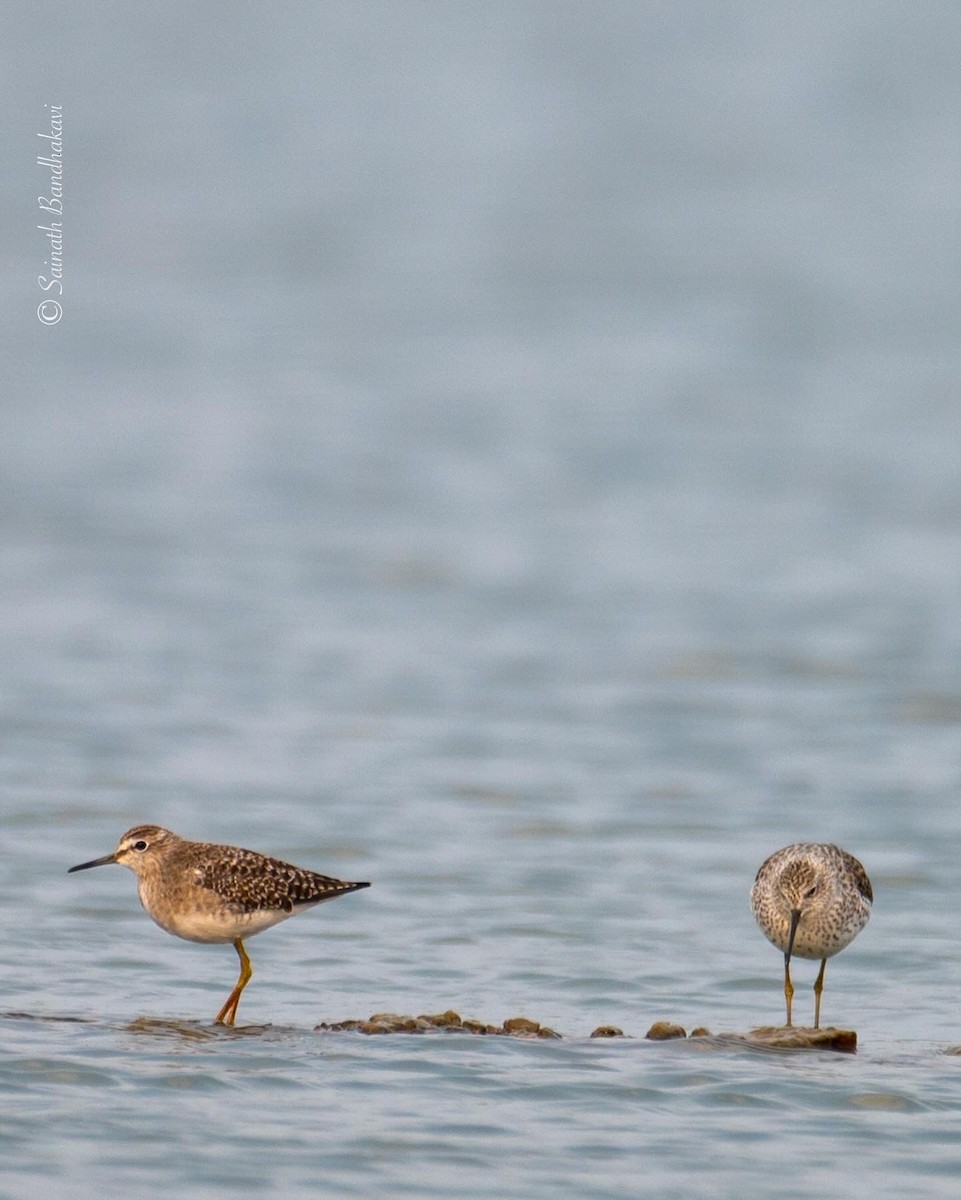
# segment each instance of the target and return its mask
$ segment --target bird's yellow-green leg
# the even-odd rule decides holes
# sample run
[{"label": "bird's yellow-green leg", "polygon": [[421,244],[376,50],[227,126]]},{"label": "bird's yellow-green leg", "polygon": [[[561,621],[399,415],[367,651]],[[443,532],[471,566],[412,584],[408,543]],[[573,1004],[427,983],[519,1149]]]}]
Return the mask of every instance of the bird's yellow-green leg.
[{"label": "bird's yellow-green leg", "polygon": [[814,1028],[819,1030],[819,1023],[821,996],[823,989],[823,982],[826,963],[826,959],[822,959],[820,969],[814,985],[815,1003],[815,1013]]},{"label": "bird's yellow-green leg", "polygon": [[794,994],[794,989],[790,975],[790,959],[789,955],[785,955],[785,976],[784,991],[786,1006],[786,1027],[792,1027],[792,1002]]},{"label": "bird's yellow-green leg", "polygon": [[252,968],[241,939],[238,938],[232,942],[239,956],[241,966],[240,975],[237,983],[224,1005],[216,1017],[214,1023],[233,1026],[241,994],[252,976]]}]

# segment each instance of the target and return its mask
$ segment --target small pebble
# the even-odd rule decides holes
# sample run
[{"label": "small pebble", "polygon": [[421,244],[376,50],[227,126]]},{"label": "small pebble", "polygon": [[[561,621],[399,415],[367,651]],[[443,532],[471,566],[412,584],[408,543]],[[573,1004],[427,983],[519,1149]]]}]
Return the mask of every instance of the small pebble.
[{"label": "small pebble", "polygon": [[646,1035],[647,1039],[656,1041],[682,1038],[686,1037],[686,1032],[683,1027],[666,1021],[660,1021],[654,1023],[648,1031]]},{"label": "small pebble", "polygon": [[423,1019],[427,1021],[431,1026],[438,1027],[461,1026],[463,1022],[458,1014],[452,1010],[448,1010],[440,1014],[432,1015],[423,1015]]},{"label": "small pebble", "polygon": [[523,1017],[515,1017],[504,1021],[503,1026],[504,1030],[509,1033],[522,1033],[537,1034],[541,1027],[539,1023]]}]

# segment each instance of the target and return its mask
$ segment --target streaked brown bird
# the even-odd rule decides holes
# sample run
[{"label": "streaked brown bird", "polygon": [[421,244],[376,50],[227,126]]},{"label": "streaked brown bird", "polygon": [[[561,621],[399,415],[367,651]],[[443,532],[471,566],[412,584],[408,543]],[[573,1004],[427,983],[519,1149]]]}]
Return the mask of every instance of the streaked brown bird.
[{"label": "streaked brown bird", "polygon": [[137,874],[140,900],[147,913],[165,931],[187,940],[203,943],[232,943],[240,959],[240,978],[214,1020],[216,1024],[233,1025],[242,992],[252,976],[252,968],[242,941],[318,904],[369,886],[368,882],[347,882],[322,875],[265,855],[237,847],[191,841],[156,825],[139,825],[125,832],[113,853],[68,869],[70,873],[117,862]]},{"label": "streaked brown bird", "polygon": [[751,906],[756,921],[768,939],[784,953],[786,1025],[792,1026],[792,1003],[794,992],[790,974],[791,956],[822,960],[814,986],[815,1001],[814,1028],[819,1029],[821,999],[826,961],[846,947],[868,923],[873,901],[872,886],[863,865],[849,853],[832,844],[799,843],[790,845],[771,855],[759,869],[751,893]]}]

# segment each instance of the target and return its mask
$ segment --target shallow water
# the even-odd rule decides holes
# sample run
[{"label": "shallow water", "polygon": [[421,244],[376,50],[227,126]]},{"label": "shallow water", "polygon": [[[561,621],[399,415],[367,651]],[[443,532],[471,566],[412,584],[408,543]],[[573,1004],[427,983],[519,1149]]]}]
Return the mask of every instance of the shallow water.
[{"label": "shallow water", "polygon": [[[308,1193],[452,1195],[545,1195],[551,1190],[602,1197],[645,1193],[679,1197],[696,1189],[719,1195],[759,1186],[769,1169],[782,1173],[791,1195],[812,1195],[841,1183],[846,1194],[949,1195],[961,1155],[957,1130],[957,1060],[913,1044],[866,1047],[856,1056],[766,1053],[687,1042],[518,1041],[458,1035],[367,1037],[276,1025],[226,1031],[186,1024],[71,1023],[4,1019],[3,1088],[19,1098],[3,1137],[13,1161],[31,1164],[26,1172],[4,1169],[8,1194],[41,1194],[44,1187],[79,1195],[104,1180],[112,1193],[177,1189],[200,1195]],[[861,1161],[856,1173],[845,1164],[852,1154]]]},{"label": "shallow water", "polygon": [[[622,3],[510,6],[297,4],[235,16],[173,3],[160,10],[58,14],[57,76],[50,75],[50,28],[33,7],[14,5],[2,58],[17,103],[0,122],[11,179],[0,221],[9,267],[0,334],[0,912],[0,1198],[316,1196],[512,1197],[954,1197],[960,1169],[961,1078],[957,917],[961,847],[961,420],[956,312],[960,14],[955,7],[702,5],[655,13]],[[200,839],[236,843],[371,886],[251,940],[254,973],[233,1032],[209,1026],[237,976],[233,949],[177,942],[144,917],[131,874],[115,867],[67,877],[67,867],[111,851],[125,828],[148,820]],[[645,1042],[655,1019],[734,1032],[782,1019],[782,958],[753,925],[747,896],[757,867],[779,845],[834,840],[864,861],[877,897],[869,926],[827,967],[823,1021],[858,1030],[858,1055],[764,1053],[730,1044]],[[69,131],[69,286],[59,327],[38,324],[32,142],[44,104],[63,102]],[[321,1021],[448,1009],[492,1023],[523,1014],[558,1030],[561,1041],[316,1032]],[[796,1018],[810,1020],[816,963],[796,964]],[[599,1024],[623,1027],[630,1039],[589,1040]]]}]

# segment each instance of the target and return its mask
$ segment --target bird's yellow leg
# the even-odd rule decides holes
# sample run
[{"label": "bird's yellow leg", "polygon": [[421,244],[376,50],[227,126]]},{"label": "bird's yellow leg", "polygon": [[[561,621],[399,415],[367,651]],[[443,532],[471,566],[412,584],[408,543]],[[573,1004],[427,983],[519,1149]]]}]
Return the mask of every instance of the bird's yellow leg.
[{"label": "bird's yellow leg", "polygon": [[237,938],[233,943],[239,957],[241,966],[240,975],[237,983],[230,995],[215,1019],[214,1023],[233,1026],[241,994],[252,976],[252,968],[241,939]]},{"label": "bird's yellow leg", "polygon": [[820,969],[814,985],[815,1003],[815,1013],[814,1028],[819,1030],[819,1025],[820,1007],[824,976],[826,964],[826,959],[822,959]]},{"label": "bird's yellow leg", "polygon": [[792,1002],[794,994],[794,988],[790,976],[790,960],[788,956],[785,956],[785,976],[784,991],[786,1006],[786,1027],[792,1027]]}]

